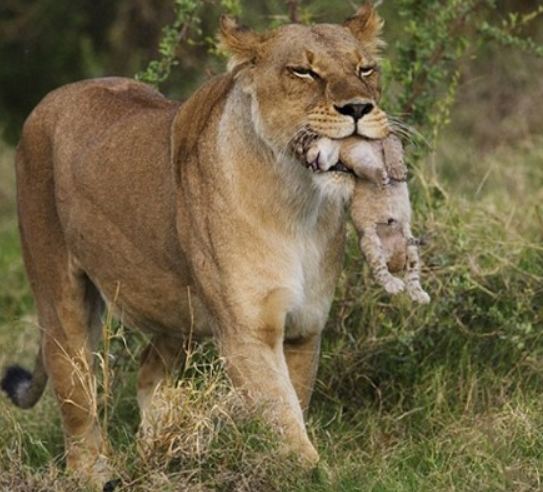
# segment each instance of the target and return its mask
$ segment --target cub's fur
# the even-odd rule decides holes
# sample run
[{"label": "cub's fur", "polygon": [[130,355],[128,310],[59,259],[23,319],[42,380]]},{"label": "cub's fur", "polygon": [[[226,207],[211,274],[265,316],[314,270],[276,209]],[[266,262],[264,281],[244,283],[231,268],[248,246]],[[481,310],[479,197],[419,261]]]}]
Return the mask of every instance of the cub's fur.
[{"label": "cub's fur", "polygon": [[[312,141],[306,153],[306,160],[322,171],[328,169],[339,161],[359,177],[356,181],[351,207],[351,216],[359,237],[359,244],[377,281],[391,294],[396,294],[406,289],[412,300],[422,303],[428,303],[430,298],[420,285],[420,264],[417,243],[410,229],[411,213],[407,183],[407,169],[404,163],[402,144],[398,137],[392,134],[384,140],[370,141],[355,137],[342,140],[333,140],[326,138],[319,138]],[[390,273],[405,271],[405,282]]]}]

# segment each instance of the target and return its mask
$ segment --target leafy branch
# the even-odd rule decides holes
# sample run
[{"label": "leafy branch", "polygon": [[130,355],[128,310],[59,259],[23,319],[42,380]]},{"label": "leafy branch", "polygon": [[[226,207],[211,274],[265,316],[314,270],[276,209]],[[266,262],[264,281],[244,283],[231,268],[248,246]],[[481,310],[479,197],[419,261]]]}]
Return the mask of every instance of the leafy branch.
[{"label": "leafy branch", "polygon": [[501,26],[494,26],[487,22],[483,22],[479,30],[482,35],[486,38],[497,42],[504,46],[513,47],[532,54],[539,57],[543,57],[543,45],[536,43],[533,39],[528,37],[524,38],[514,33],[518,31],[530,23],[543,14],[543,4],[533,11],[523,15],[516,12],[510,13],[507,19],[503,21]]},{"label": "leafy branch", "polygon": [[300,1],[298,0],[287,0],[288,13],[290,22],[295,23],[299,23],[300,21]]},{"label": "leafy branch", "polygon": [[[435,140],[441,128],[448,122],[451,109],[455,101],[463,64],[469,55],[476,56],[489,41],[527,51],[539,56],[543,56],[543,47],[529,38],[520,36],[518,32],[543,13],[543,5],[526,14],[511,11],[500,26],[490,20],[496,17],[496,0],[427,0],[423,6],[417,0],[398,0],[400,15],[406,19],[403,37],[395,44],[393,58],[384,64],[384,76],[389,85],[395,87],[395,91],[387,91],[390,97],[385,103],[391,113],[400,115],[402,120],[423,132],[432,134]],[[420,145],[412,160],[416,160],[424,155],[429,147],[425,145]],[[415,143],[423,143],[419,133],[414,132],[412,138]]]},{"label": "leafy branch", "polygon": [[201,3],[197,0],[175,0],[174,6],[175,12],[175,19],[173,23],[163,28],[158,50],[161,57],[157,60],[152,60],[149,64],[146,69],[136,75],[136,79],[147,83],[156,87],[169,78],[172,69],[178,62],[176,58],[176,49],[179,44],[189,39],[191,31],[195,29],[199,23],[199,18],[196,14]]}]

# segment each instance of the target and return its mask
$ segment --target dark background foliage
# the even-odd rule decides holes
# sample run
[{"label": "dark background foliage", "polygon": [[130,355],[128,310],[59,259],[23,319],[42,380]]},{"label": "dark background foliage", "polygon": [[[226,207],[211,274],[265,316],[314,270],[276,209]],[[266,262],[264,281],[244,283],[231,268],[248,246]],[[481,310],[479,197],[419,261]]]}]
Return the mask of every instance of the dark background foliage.
[{"label": "dark background foliage", "polygon": [[[5,135],[11,142],[15,141],[24,118],[46,93],[62,84],[85,78],[112,75],[132,76],[156,57],[162,28],[173,23],[175,18],[174,5],[171,0],[33,0],[4,0],[0,7],[0,122],[4,127]],[[514,76],[506,59],[496,56],[504,50],[503,45],[490,43],[479,51],[478,43],[487,37],[478,36],[481,19],[499,27],[512,11],[531,12],[540,4],[537,0],[444,2],[439,0],[422,2],[402,0],[382,2],[381,12],[387,23],[385,35],[390,48],[387,53],[391,61],[398,57],[409,61],[422,60],[411,80],[402,79],[408,68],[402,64],[392,72],[395,80],[403,83],[404,96],[395,109],[412,112],[423,111],[425,106],[413,107],[413,99],[424,97],[435,100],[435,91],[427,91],[427,84],[444,85],[447,81],[447,61],[455,63],[463,50],[467,56],[479,55],[478,62],[465,65],[479,77],[503,70],[500,86],[508,103],[493,104],[494,109],[506,115],[514,109],[515,95],[522,86],[522,80]],[[260,29],[288,21],[288,6],[281,0],[258,0],[244,3],[241,10],[235,2],[220,2],[216,0],[186,1],[181,6],[196,4],[197,18],[185,41],[174,48],[179,65],[161,88],[174,97],[185,97],[205,77],[222,69],[223,65],[212,52],[218,16],[228,10],[239,13],[244,23]],[[311,21],[340,22],[353,12],[353,6],[347,1],[306,0],[299,5],[298,18]],[[521,35],[541,38],[537,22],[532,22],[523,28]],[[441,69],[427,75],[428,63],[437,52]],[[462,20],[453,20],[472,10],[480,17],[476,20],[470,19],[463,25]],[[423,51],[428,51],[428,59],[423,58]],[[451,16],[442,15],[449,9]],[[498,99],[502,94],[493,94]]]}]

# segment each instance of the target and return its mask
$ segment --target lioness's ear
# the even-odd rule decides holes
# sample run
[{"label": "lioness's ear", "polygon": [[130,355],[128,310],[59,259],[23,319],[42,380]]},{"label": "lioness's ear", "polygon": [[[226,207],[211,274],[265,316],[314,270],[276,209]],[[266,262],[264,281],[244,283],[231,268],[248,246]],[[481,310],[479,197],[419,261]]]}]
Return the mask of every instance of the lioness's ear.
[{"label": "lioness's ear", "polygon": [[258,55],[258,51],[260,46],[266,38],[266,35],[254,32],[245,27],[239,25],[235,19],[226,15],[222,15],[220,21],[220,30],[219,35],[220,47],[232,55],[229,64],[229,70],[242,64],[254,62]]},{"label": "lioness's ear", "polygon": [[380,48],[384,47],[384,43],[380,38],[384,22],[376,11],[371,1],[369,1],[359,8],[357,12],[345,21],[344,26],[350,30],[354,37],[358,39],[373,55],[378,55]]}]

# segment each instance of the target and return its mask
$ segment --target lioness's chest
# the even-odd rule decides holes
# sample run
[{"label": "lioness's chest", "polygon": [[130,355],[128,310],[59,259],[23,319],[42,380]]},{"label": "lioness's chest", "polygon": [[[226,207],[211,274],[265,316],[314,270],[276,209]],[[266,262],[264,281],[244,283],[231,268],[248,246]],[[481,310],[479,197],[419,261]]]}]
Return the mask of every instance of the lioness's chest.
[{"label": "lioness's chest", "polygon": [[343,235],[342,230],[332,237],[324,236],[302,237],[291,244],[292,277],[290,283],[293,290],[293,301],[287,315],[285,339],[297,338],[320,332],[323,328],[329,312],[338,275],[341,269],[343,245]]}]

